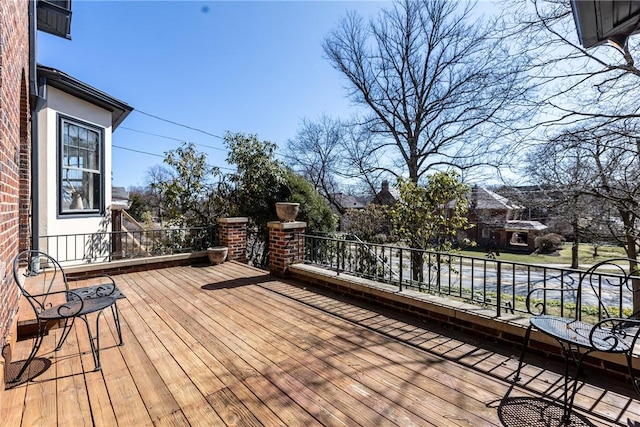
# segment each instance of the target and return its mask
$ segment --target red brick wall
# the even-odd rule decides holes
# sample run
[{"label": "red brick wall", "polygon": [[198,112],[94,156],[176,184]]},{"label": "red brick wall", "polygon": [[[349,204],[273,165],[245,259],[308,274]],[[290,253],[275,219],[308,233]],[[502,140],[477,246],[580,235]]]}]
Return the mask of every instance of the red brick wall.
[{"label": "red brick wall", "polygon": [[306,227],[306,222],[282,222],[274,221],[268,223],[269,233],[269,269],[270,273],[278,275],[287,275],[289,265],[294,263],[303,261],[304,257],[304,238],[298,235],[305,233]]},{"label": "red brick wall", "polygon": [[11,324],[17,309],[18,294],[11,275],[11,261],[21,248],[27,244],[29,231],[28,211],[29,207],[30,118],[28,105],[29,57],[29,21],[28,14],[29,2],[22,0],[1,0],[0,5],[0,349],[6,344]]},{"label": "red brick wall", "polygon": [[224,218],[218,219],[219,229],[219,245],[228,247],[228,253],[227,260],[247,263],[247,225],[248,219],[243,217],[238,217],[236,218]]}]

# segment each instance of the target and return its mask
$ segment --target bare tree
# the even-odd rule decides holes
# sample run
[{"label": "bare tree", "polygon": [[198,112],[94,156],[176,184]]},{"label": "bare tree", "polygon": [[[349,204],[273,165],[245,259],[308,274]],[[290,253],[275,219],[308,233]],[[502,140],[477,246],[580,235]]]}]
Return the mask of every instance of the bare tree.
[{"label": "bare tree", "polygon": [[337,194],[343,193],[348,194],[371,195],[375,194],[381,181],[395,175],[385,165],[379,154],[372,134],[356,124],[333,118],[324,114],[316,122],[304,118],[296,136],[287,143],[287,162],[290,167],[310,181],[316,189],[340,214],[344,214],[346,210]]},{"label": "bare tree", "polygon": [[317,191],[341,214],[345,214],[345,209],[336,198],[336,194],[341,192],[340,177],[345,175],[341,172],[344,167],[344,152],[346,132],[345,125],[341,123],[339,119],[335,119],[323,114],[316,122],[304,118],[295,138],[288,141],[287,146],[288,155],[287,162],[292,169],[300,174],[313,184]]},{"label": "bare tree", "polygon": [[640,54],[640,36],[631,37],[622,43],[609,43],[588,49],[583,48],[579,42],[569,0],[510,0],[503,2],[507,9],[503,21],[504,35],[516,45],[517,55],[528,62],[530,83],[538,88],[539,97],[531,99],[536,102],[532,106],[540,112],[539,119],[533,125],[568,126],[578,125],[584,129],[591,127],[589,123],[593,118],[601,119],[592,123],[599,127],[604,119],[610,122],[640,117],[640,105],[637,101],[640,70],[637,65],[637,59]]},{"label": "bare tree", "polygon": [[471,4],[444,0],[405,0],[394,4],[369,23],[351,12],[325,40],[323,48],[330,62],[346,79],[351,100],[368,112],[360,124],[377,137],[376,144],[369,147],[367,155],[388,161],[374,169],[399,175],[406,174],[416,183],[428,170],[454,167],[462,170],[481,165],[497,165],[504,153],[504,142],[499,139],[510,132],[511,124],[527,113],[517,107],[527,92],[517,58],[510,57],[505,40],[496,37],[473,16]]},{"label": "bare tree", "polygon": [[557,207],[563,208],[566,218],[571,221],[574,230],[575,248],[574,257],[577,257],[577,246],[582,230],[607,229],[612,237],[624,246],[630,259],[637,259],[639,242],[638,229],[640,225],[640,139],[636,138],[637,130],[631,122],[618,122],[614,125],[604,122],[598,127],[591,123],[585,127],[565,130],[538,147],[528,158],[528,173],[537,181],[563,196],[554,198]]}]

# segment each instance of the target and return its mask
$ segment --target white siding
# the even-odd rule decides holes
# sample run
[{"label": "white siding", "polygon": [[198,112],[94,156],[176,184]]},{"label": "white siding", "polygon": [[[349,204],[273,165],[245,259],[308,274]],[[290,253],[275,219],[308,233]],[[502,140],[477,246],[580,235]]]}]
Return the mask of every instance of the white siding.
[{"label": "white siding", "polygon": [[[111,231],[111,213],[109,207],[111,199],[112,142],[111,131],[112,116],[110,112],[52,87],[48,85],[46,106],[38,112],[38,155],[39,163],[37,181],[39,192],[39,236],[81,234]],[[59,216],[57,200],[58,194],[58,113],[99,127],[104,129],[104,171],[103,169],[105,211],[103,215],[83,217],[79,216]],[[53,257],[66,258],[61,252],[65,250],[72,251],[70,256],[77,257],[83,254],[88,243],[70,243],[68,248],[44,247],[43,239],[40,239],[41,245],[40,249],[49,252]],[[93,242],[92,247],[108,247],[108,242]]]}]

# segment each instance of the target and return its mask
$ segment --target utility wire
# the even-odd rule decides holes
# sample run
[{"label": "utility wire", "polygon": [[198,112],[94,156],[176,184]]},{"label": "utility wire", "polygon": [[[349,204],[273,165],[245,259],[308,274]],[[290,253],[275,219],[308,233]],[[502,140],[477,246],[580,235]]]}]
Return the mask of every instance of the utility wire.
[{"label": "utility wire", "polygon": [[165,156],[158,154],[152,153],[134,149],[129,148],[120,146],[115,144],[112,144],[112,147],[117,148],[128,151],[139,153],[143,154],[157,157],[164,158]]},{"label": "utility wire", "polygon": [[[183,139],[176,138],[168,136],[158,134],[150,132],[137,129],[131,128],[124,126],[119,126],[119,129],[122,129],[134,132],[140,133],[157,137],[179,142],[190,142]],[[228,152],[228,150],[224,148],[216,147],[200,143],[193,142],[194,145],[205,147],[210,149]]]},{"label": "utility wire", "polygon": [[[225,138],[218,135],[213,134],[204,130],[180,123],[145,112],[135,108],[133,111],[161,121],[165,122],[188,129],[199,132],[203,134],[223,140]],[[119,128],[146,134],[180,142],[188,142],[188,141],[176,138],[170,137],[136,129],[120,126]],[[214,147],[203,144],[194,143],[194,144],[216,150],[227,152],[229,150],[221,148]],[[274,155],[289,159],[295,159],[290,155],[289,155],[274,151]],[[147,153],[155,156],[159,156],[158,154]]]},{"label": "utility wire", "polygon": [[[113,144],[112,143],[112,147],[124,150],[138,153],[157,157],[165,158],[165,156],[140,150],[133,149]],[[215,166],[207,164],[207,167],[213,168],[214,167],[220,169],[228,170],[231,171],[235,172],[237,169],[221,166]]]},{"label": "utility wire", "polygon": [[138,109],[134,109],[133,111],[153,118],[182,127],[192,130],[220,139],[224,139],[223,137],[211,133],[198,128],[193,127],[183,124],[167,119],[142,111]]}]

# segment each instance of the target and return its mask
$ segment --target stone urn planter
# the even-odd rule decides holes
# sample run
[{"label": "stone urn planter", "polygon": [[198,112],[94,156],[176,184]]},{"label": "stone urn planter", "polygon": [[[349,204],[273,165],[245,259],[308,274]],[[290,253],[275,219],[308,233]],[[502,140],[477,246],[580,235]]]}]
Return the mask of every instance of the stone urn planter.
[{"label": "stone urn planter", "polygon": [[276,213],[279,220],[283,222],[290,222],[295,221],[297,215],[299,210],[299,203],[287,202],[276,202]]},{"label": "stone urn planter", "polygon": [[209,259],[212,264],[216,265],[222,263],[226,260],[228,252],[228,247],[222,246],[218,246],[212,247],[207,248],[207,254]]}]

